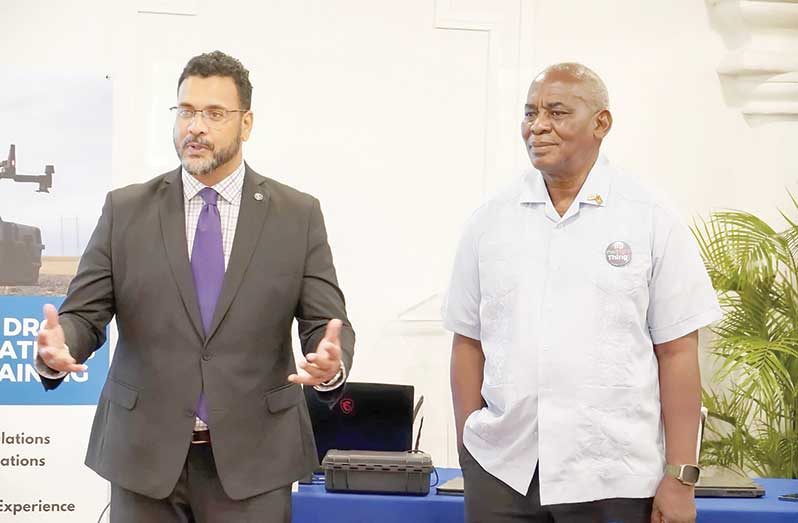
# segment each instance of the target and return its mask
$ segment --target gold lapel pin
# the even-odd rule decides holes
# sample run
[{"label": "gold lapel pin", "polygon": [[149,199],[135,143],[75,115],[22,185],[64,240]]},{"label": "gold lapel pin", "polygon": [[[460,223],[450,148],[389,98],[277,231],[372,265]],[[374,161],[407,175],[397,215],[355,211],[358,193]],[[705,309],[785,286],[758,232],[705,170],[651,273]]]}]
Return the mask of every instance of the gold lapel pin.
[{"label": "gold lapel pin", "polygon": [[259,193],[255,193],[254,196],[253,196],[256,201],[262,201],[264,198],[263,194]]},{"label": "gold lapel pin", "polygon": [[598,194],[593,194],[588,197],[587,200],[595,202],[598,206],[603,204],[603,198]]}]

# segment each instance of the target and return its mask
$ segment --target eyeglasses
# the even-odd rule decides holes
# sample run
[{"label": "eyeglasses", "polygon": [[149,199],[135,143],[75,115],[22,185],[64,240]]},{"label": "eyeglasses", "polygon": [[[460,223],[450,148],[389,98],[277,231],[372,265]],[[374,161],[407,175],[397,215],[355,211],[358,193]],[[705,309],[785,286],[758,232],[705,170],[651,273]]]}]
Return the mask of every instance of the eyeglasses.
[{"label": "eyeglasses", "polygon": [[223,123],[227,121],[232,113],[245,113],[249,110],[232,110],[216,107],[210,107],[202,109],[193,109],[186,107],[175,106],[169,109],[175,114],[177,119],[185,121],[192,121],[197,113],[201,113],[204,121],[212,123]]}]

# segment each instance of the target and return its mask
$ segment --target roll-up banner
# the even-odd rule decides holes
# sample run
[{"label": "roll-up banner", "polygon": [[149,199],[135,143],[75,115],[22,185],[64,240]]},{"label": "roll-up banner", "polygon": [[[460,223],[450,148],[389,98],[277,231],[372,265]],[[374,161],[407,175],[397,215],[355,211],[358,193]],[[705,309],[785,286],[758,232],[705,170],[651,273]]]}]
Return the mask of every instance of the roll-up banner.
[{"label": "roll-up banner", "polygon": [[97,521],[109,501],[108,483],[83,464],[93,415],[110,364],[107,344],[92,355],[86,372],[69,374],[59,388],[45,393],[33,364],[37,334],[43,322],[43,304],[61,305],[82,253],[98,219],[105,194],[111,187],[112,114],[112,82],[103,74],[60,74],[3,68],[0,93],[0,330],[0,521],[18,523],[84,523]]}]

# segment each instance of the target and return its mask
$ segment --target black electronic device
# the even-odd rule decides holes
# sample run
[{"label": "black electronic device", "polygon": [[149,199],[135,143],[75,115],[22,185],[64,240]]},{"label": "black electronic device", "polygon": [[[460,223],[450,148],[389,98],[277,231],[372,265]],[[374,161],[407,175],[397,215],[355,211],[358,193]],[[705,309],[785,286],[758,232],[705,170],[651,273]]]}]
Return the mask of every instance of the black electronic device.
[{"label": "black electronic device", "polygon": [[410,451],[412,444],[414,387],[409,385],[401,385],[355,382],[347,382],[340,399],[331,409],[328,403],[323,402],[312,388],[305,387],[304,392],[312,424],[319,462],[323,461],[325,455],[331,449],[369,451]]},{"label": "black electronic device", "polygon": [[423,452],[411,451],[406,452],[346,451],[331,449],[324,458],[323,463],[326,490],[333,492],[372,493],[414,495],[428,495],[430,488],[430,477],[433,467],[431,456]]}]

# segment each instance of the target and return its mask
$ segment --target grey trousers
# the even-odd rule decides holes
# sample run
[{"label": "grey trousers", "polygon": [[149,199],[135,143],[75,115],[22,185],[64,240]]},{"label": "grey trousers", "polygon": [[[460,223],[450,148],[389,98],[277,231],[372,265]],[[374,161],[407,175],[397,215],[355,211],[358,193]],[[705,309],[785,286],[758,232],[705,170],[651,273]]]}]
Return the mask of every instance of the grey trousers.
[{"label": "grey trousers", "polygon": [[110,523],[140,523],[147,522],[170,523],[291,523],[291,490],[289,486],[241,500],[234,500],[225,495],[218,477],[210,445],[191,445],[183,470],[174,491],[165,499],[153,499],[112,484]]},{"label": "grey trousers", "polygon": [[540,501],[538,471],[536,470],[530,487],[526,495],[520,494],[484,470],[464,447],[460,452],[460,462],[464,480],[465,507],[466,523],[649,523],[653,504],[653,498],[615,498],[583,503],[575,503],[541,506]]}]

